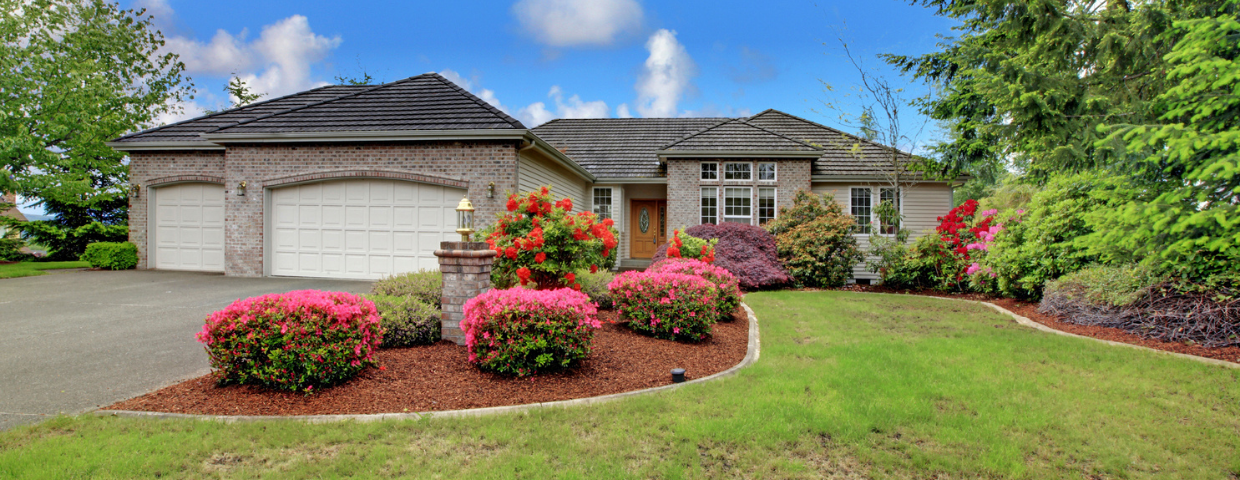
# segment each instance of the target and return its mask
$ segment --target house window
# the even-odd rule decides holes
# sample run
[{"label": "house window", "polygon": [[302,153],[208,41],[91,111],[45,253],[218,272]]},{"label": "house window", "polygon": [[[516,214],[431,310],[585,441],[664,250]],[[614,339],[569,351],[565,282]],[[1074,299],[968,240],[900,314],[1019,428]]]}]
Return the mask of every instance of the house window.
[{"label": "house window", "polygon": [[[897,212],[902,212],[901,202],[898,194],[898,190],[894,188],[880,188],[880,204],[884,202],[888,202],[895,206]],[[899,227],[899,220],[897,219],[890,223],[880,218],[881,224],[881,233],[886,234],[895,234]]]},{"label": "house window", "polygon": [[776,177],[777,163],[758,163],[758,176],[760,181],[775,181]]},{"label": "house window", "polygon": [[613,218],[613,213],[612,209],[613,203],[613,192],[612,188],[593,188],[593,212],[598,215],[599,220]]},{"label": "house window", "polygon": [[725,202],[724,209],[724,221],[741,223],[752,224],[752,189],[748,187],[729,187],[724,189],[724,198]]},{"label": "house window", "polygon": [[752,180],[751,163],[726,163],[724,180]]},{"label": "house window", "polygon": [[714,181],[718,180],[718,163],[701,163],[701,180],[710,181]]},{"label": "house window", "polygon": [[714,224],[718,223],[718,189],[715,187],[703,187],[701,191],[700,203],[701,217],[700,223],[705,224]]},{"label": "house window", "polygon": [[851,203],[851,214],[855,219],[857,223],[857,233],[864,234],[869,234],[871,230],[872,214],[872,188],[860,187],[858,188],[852,188],[850,197]]},{"label": "house window", "polygon": [[758,218],[759,226],[776,217],[776,188],[766,187],[758,188]]}]

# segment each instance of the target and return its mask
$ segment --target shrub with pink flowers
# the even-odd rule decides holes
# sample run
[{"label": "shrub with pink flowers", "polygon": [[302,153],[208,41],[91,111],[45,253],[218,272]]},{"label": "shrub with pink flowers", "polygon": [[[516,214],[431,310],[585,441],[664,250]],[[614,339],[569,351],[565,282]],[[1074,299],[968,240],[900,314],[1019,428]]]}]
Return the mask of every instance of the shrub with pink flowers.
[{"label": "shrub with pink flowers", "polygon": [[526,376],[545,371],[565,368],[584,358],[590,353],[594,330],[601,327],[596,307],[587,295],[570,289],[536,290],[517,287],[509,289],[492,289],[466,302],[461,327],[465,333],[470,362],[485,370],[503,374]]},{"label": "shrub with pink flowers", "polygon": [[717,298],[716,307],[718,315],[718,320],[731,320],[731,313],[740,305],[741,295],[738,279],[725,269],[694,259],[667,258],[650,266],[646,271],[653,273],[675,273],[693,275],[703,278],[715,285],[717,292]]},{"label": "shrub with pink flowers", "polygon": [[197,338],[206,347],[215,376],[221,384],[254,384],[280,389],[312,393],[317,389],[347,381],[364,369],[376,363],[374,356],[382,340],[380,318],[373,303],[359,296],[347,293],[304,290],[278,294],[270,294],[236,301],[224,309],[210,314]]},{"label": "shrub with pink flowers", "polygon": [[616,308],[631,329],[662,339],[701,341],[710,335],[712,325],[716,323],[718,294],[714,284],[700,276],[678,273],[629,271],[617,275],[608,286]]}]

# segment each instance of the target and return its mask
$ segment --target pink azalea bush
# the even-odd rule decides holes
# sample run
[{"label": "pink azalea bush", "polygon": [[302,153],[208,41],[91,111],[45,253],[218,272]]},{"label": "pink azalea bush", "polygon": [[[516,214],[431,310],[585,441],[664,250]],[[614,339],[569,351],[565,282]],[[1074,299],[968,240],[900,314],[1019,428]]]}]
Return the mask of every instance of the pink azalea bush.
[{"label": "pink azalea bush", "polygon": [[651,265],[646,272],[661,273],[677,273],[698,276],[714,284],[717,290],[717,298],[716,307],[719,320],[730,320],[732,312],[740,305],[741,295],[738,278],[725,269],[699,260],[680,258],[668,258]]},{"label": "pink azalea bush", "polygon": [[464,318],[460,325],[465,334],[470,362],[485,370],[503,374],[530,375],[543,371],[568,367],[590,354],[594,330],[601,327],[596,307],[587,295],[571,289],[535,290],[518,287],[509,289],[492,289],[466,302],[463,308]]},{"label": "pink azalea bush", "polygon": [[315,389],[347,381],[364,369],[375,364],[374,354],[382,341],[380,318],[372,301],[350,293],[303,290],[279,294],[270,294],[236,301],[224,309],[210,314],[197,338],[206,347],[214,373],[221,384],[254,384],[280,389],[312,393]]},{"label": "pink azalea bush", "polygon": [[630,271],[619,274],[608,286],[615,307],[633,330],[664,339],[699,341],[708,337],[717,316],[718,293],[714,284],[699,276],[679,273]]}]

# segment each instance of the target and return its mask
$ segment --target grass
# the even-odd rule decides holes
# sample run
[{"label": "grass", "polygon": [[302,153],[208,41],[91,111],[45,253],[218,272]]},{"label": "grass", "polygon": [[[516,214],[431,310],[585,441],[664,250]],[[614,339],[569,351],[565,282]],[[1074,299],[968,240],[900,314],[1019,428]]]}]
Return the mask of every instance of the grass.
[{"label": "grass", "polygon": [[770,292],[746,296],[761,321],[764,348],[759,362],[728,379],[604,405],[471,419],[310,425],[286,421],[228,425],[213,422],[65,417],[0,434],[0,477],[79,477],[290,478],[311,477],[546,478],[980,478],[1236,478],[1240,471],[1240,371],[1089,341],[1035,332],[980,306],[932,299],[828,292]]},{"label": "grass", "polygon": [[63,261],[61,262],[26,262],[0,265],[0,279],[42,275],[46,273],[47,270],[81,268],[90,268],[90,263],[82,261]]}]

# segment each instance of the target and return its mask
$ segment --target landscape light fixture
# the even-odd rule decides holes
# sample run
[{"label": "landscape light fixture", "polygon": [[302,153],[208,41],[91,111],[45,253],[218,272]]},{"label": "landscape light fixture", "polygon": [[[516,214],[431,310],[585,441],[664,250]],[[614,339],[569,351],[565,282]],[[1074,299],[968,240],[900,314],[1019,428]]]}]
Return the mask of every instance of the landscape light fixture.
[{"label": "landscape light fixture", "polygon": [[240,196],[245,196],[246,194],[247,183],[246,181],[242,181],[238,183],[237,191],[237,195]]},{"label": "landscape light fixture", "polygon": [[495,183],[491,181],[488,185],[487,190],[487,198],[494,198],[495,188]]},{"label": "landscape light fixture", "polygon": [[140,184],[135,183],[130,186],[130,198],[137,198],[140,196],[141,186]]},{"label": "landscape light fixture", "polygon": [[465,195],[456,208],[457,213],[458,227],[455,231],[462,236],[462,242],[469,242],[471,236],[474,231],[474,221],[473,216],[475,209],[472,204]]}]

